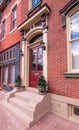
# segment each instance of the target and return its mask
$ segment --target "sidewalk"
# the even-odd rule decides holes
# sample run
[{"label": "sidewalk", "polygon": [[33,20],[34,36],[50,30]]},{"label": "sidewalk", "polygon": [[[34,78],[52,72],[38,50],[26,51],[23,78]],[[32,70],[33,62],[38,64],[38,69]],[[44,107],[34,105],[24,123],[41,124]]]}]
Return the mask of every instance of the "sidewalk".
[{"label": "sidewalk", "polygon": [[[72,122],[64,119],[54,114],[50,114],[46,116],[46,117],[39,121],[39,122],[29,129],[26,129],[24,125],[18,120],[10,113],[3,107],[1,103],[0,104],[0,130],[79,130],[79,125]],[[6,94],[6,93],[0,91],[0,102],[5,98]]]}]

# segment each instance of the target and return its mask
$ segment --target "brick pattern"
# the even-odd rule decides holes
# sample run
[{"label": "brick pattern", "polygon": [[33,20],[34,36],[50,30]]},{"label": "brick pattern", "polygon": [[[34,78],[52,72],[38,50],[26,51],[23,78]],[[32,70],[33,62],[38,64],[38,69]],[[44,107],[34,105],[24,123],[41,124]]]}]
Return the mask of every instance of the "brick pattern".
[{"label": "brick pattern", "polygon": [[48,17],[48,77],[49,91],[52,93],[64,96],[66,96],[74,98],[79,98],[79,79],[77,78],[65,78],[63,74],[65,73],[63,72],[67,72],[67,43],[66,32],[66,28],[62,28],[61,14],[60,16],[59,10],[63,8],[67,3],[68,2],[70,1],[68,0],[62,0],[60,3],[60,0],[57,1],[53,0],[53,2],[51,1],[46,1],[49,5],[49,6],[51,9],[50,13]]},{"label": "brick pattern", "polygon": [[[21,40],[20,36],[21,37],[20,31],[17,30],[19,29],[12,30],[11,27],[11,19],[12,15],[11,17],[12,10],[11,12],[12,8],[14,8],[16,4],[17,6],[17,28],[20,23],[21,25],[21,21],[22,23],[26,18],[26,13],[28,9],[26,8],[28,8],[27,3],[27,1],[26,0],[22,0],[16,1],[17,0],[12,0],[10,3],[5,9],[2,14],[1,21],[2,21],[5,17],[6,21],[6,35],[4,39],[0,41],[1,42],[1,46],[0,51],[2,51],[18,42],[19,41]],[[0,28],[1,26],[1,22],[0,23]]]}]

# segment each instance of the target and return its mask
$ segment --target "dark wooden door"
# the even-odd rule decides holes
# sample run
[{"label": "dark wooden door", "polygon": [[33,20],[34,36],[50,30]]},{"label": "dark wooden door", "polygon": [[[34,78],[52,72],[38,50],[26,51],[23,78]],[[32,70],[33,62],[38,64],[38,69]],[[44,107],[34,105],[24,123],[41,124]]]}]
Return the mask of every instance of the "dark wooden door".
[{"label": "dark wooden door", "polygon": [[41,47],[39,45],[38,47],[32,48],[30,51],[30,70],[29,79],[29,83],[30,87],[37,87],[37,81],[40,75],[41,76],[43,73],[43,52]]}]

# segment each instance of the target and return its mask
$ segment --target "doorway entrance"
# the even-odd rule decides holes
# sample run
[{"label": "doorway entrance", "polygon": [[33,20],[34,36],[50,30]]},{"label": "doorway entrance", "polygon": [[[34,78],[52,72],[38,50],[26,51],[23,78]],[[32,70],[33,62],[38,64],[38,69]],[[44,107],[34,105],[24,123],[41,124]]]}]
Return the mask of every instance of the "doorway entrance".
[{"label": "doorway entrance", "polygon": [[37,83],[38,79],[43,73],[43,51],[41,47],[39,46],[37,47],[33,47],[35,48],[30,49],[30,68],[29,81],[29,86],[32,87],[36,88],[37,87]]}]

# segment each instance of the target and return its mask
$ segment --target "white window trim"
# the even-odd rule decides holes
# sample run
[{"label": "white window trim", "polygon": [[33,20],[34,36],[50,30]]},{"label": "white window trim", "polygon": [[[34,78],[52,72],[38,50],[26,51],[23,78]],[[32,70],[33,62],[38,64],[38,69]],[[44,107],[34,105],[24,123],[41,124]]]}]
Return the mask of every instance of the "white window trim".
[{"label": "white window trim", "polygon": [[32,6],[32,0],[29,0],[28,4],[29,2],[28,6],[28,10],[30,10]]},{"label": "white window trim", "polygon": [[[18,1],[16,1],[11,8],[11,16],[15,7],[16,7],[16,11],[18,12],[15,13],[19,12],[17,10],[17,4],[18,6],[17,2]],[[16,27],[12,29],[12,23],[13,25],[12,21],[12,17],[11,20],[11,31],[8,33],[11,33],[17,29],[17,25],[16,23]],[[16,14],[16,15],[17,15],[18,14]],[[16,19],[17,21],[17,18]]]},{"label": "white window trim", "polygon": [[[76,40],[76,39],[71,40],[70,37],[70,16],[75,13],[75,12],[79,10],[79,5],[78,5],[75,7],[70,11],[69,12],[66,16],[66,23],[67,27],[66,25],[67,29],[67,62],[68,72],[71,73],[79,73],[79,69],[72,69],[72,64],[70,63],[72,63],[71,59],[73,58],[70,58],[70,47],[69,46],[70,42]],[[77,39],[79,39],[78,37]]]},{"label": "white window trim", "polygon": [[[28,10],[32,9],[32,0],[29,0],[28,4],[29,2],[28,6]],[[36,5],[37,5],[37,4],[36,3]]]},{"label": "white window trim", "polygon": [[10,34],[14,32],[17,28],[17,26],[9,32]]},{"label": "white window trim", "polygon": [[[1,25],[1,29],[2,31],[2,26],[4,19],[5,21],[5,36],[3,38],[1,35],[1,41],[0,39],[1,43],[6,37],[6,20],[7,16],[5,15],[2,20]],[[1,34],[2,36],[2,32],[1,30]]]}]

